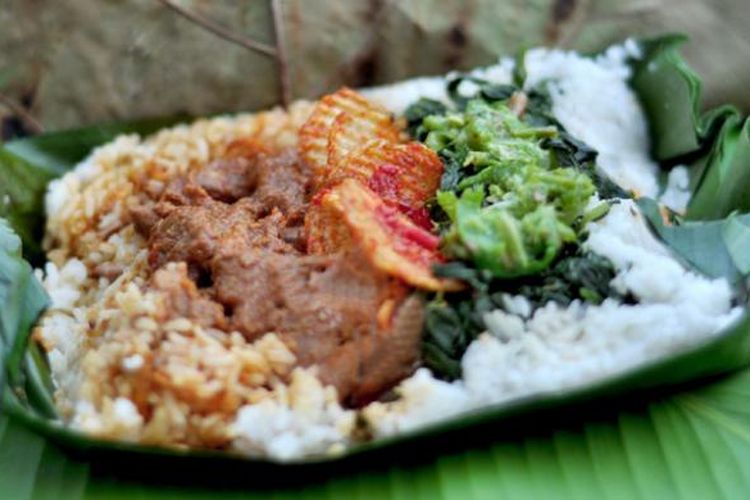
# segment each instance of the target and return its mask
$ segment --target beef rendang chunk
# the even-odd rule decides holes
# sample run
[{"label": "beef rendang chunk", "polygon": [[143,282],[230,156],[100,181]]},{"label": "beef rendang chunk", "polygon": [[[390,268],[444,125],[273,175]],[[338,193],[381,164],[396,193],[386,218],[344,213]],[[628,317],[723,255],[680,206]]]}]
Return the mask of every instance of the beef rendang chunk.
[{"label": "beef rendang chunk", "polygon": [[[293,350],[300,366],[316,366],[322,382],[335,386],[342,401],[353,406],[369,402],[413,372],[419,360],[423,313],[422,301],[404,284],[371,267],[356,247],[333,255],[306,255],[301,229],[311,193],[311,172],[292,149],[273,152],[245,145],[229,155],[170,182],[158,198],[131,209],[131,217],[138,231],[148,239],[149,263],[155,272],[151,285],[167,294],[176,315],[190,317],[205,326],[242,333],[250,342],[267,333],[274,332]],[[164,266],[170,262],[184,263],[179,276],[169,276]],[[207,318],[193,317],[205,313]]]}]

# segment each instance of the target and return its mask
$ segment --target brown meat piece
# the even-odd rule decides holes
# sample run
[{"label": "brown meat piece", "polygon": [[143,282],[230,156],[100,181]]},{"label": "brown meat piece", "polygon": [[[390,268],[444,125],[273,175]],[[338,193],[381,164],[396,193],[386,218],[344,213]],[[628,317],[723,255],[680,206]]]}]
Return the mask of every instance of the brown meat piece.
[{"label": "brown meat piece", "polygon": [[311,175],[307,168],[299,159],[295,150],[288,150],[277,156],[264,156],[264,160],[258,164],[257,188],[252,197],[263,207],[267,210],[275,206],[285,215],[292,225],[299,225],[302,221],[312,189]]},{"label": "brown meat piece", "polygon": [[322,381],[337,387],[340,399],[356,406],[374,398],[412,372],[419,358],[423,307],[419,298],[407,298],[409,288],[372,268],[357,252],[324,256],[304,255],[305,244],[300,231],[310,196],[310,174],[292,149],[275,155],[253,147],[237,149],[242,155],[214,161],[203,168],[170,182],[156,203],[148,202],[131,210],[131,216],[139,232],[148,238],[150,264],[155,271],[151,286],[166,293],[172,314],[202,321],[205,326],[239,331],[252,341],[269,332],[276,332],[295,354],[301,366],[317,366]]},{"label": "brown meat piece", "polygon": [[130,218],[134,225],[137,232],[142,235],[147,237],[150,233],[153,227],[157,225],[161,221],[161,217],[155,212],[155,203],[151,202],[144,202],[135,206],[134,206],[129,209]]},{"label": "brown meat piece", "polygon": [[[421,334],[421,303],[414,298],[408,307],[400,306],[406,293],[406,288],[372,269],[355,254],[324,256],[300,256],[254,251],[215,259],[213,273],[215,297],[231,314],[231,326],[252,340],[270,331],[276,332],[295,354],[302,366],[317,365],[322,380],[335,386],[341,398],[353,405],[369,400],[410,373],[418,359]],[[396,320],[391,323],[387,310],[384,326],[378,318],[381,307],[394,307]],[[402,310],[408,310],[410,321],[403,318]]]},{"label": "brown meat piece", "polygon": [[129,213],[137,231],[143,236],[148,237],[157,224],[179,207],[188,206],[199,206],[212,200],[204,189],[183,177],[179,177],[171,182],[166,188],[157,202],[146,200],[135,206],[129,208]]},{"label": "brown meat piece", "polygon": [[284,241],[280,233],[284,225],[284,218],[277,210],[260,220],[255,219],[255,208],[253,203],[245,204],[243,200],[233,205],[211,202],[198,206],[176,207],[158,226],[152,233],[149,239],[149,262],[153,268],[158,268],[168,262],[186,262],[191,270],[208,268],[210,262],[218,251],[233,253],[242,249],[260,248],[275,252],[294,252],[294,248]]},{"label": "brown meat piece", "polygon": [[205,190],[211,198],[228,203],[232,203],[242,198],[252,197],[267,214],[273,208],[278,208],[288,219],[295,219],[303,215],[311,189],[310,175],[307,168],[300,162],[294,150],[287,150],[275,155],[261,151],[250,157],[240,157],[220,159],[210,163],[192,176],[192,181]]},{"label": "brown meat piece", "polygon": [[195,183],[205,190],[211,198],[228,203],[232,203],[253,193],[257,184],[258,171],[262,164],[253,164],[249,158],[237,157],[239,158],[228,158],[215,160],[195,173],[193,179]]},{"label": "brown meat piece", "polygon": [[243,201],[245,209],[249,209],[256,218],[262,218],[277,209],[288,219],[287,226],[297,226],[301,224],[310,193],[311,183],[309,170],[299,160],[294,149],[274,155],[261,150],[248,153],[247,147],[243,152],[252,156],[223,158],[215,160],[204,167],[185,176],[173,179],[165,189],[157,202],[146,200],[130,208],[130,216],[139,232],[147,238],[158,223],[180,207],[199,207],[215,201],[231,204],[238,201]]}]

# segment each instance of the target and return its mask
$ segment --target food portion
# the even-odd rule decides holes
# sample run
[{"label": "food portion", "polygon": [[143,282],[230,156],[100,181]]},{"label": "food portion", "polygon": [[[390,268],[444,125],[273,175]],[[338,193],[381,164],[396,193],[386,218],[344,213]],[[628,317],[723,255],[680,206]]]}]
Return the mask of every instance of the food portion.
[{"label": "food portion", "polygon": [[[250,343],[273,331],[294,355],[299,366],[316,366],[320,380],[335,387],[340,400],[356,404],[378,395],[411,372],[418,359],[421,331],[421,303],[416,297],[409,301],[410,289],[373,265],[356,249],[333,249],[320,255],[310,255],[304,229],[305,213],[310,211],[313,173],[292,148],[272,152],[252,143],[230,143],[226,156],[170,181],[157,200],[146,200],[130,209],[136,229],[147,242],[152,287],[169,295],[170,315],[192,320],[204,328],[238,332]],[[404,315],[414,316],[417,321],[402,321]]]},{"label": "food portion", "polygon": [[659,193],[656,163],[650,159],[645,120],[628,84],[628,59],[639,58],[639,47],[626,43],[596,58],[540,49],[458,78],[419,80],[358,92],[344,88],[313,103],[297,102],[288,110],[210,119],[168,129],[149,137],[124,136],[98,149],[71,173],[52,183],[47,198],[47,264],[42,277],[53,304],[36,329],[35,338],[46,348],[56,385],[56,401],[68,426],[99,437],[167,446],[219,449],[284,460],[339,452],[356,443],[417,428],[455,414],[517,398],[591,383],[697,344],[740,315],[729,282],[691,272],[651,233],[634,200],[641,196],[660,198],[679,212],[687,201],[682,183]]}]

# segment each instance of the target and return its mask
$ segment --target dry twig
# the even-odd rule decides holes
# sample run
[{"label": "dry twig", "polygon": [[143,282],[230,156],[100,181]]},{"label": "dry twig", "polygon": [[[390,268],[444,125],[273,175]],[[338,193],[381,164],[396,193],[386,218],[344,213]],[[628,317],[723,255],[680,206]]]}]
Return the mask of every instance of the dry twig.
[{"label": "dry twig", "polygon": [[271,7],[274,26],[274,34],[276,42],[276,60],[279,74],[280,96],[283,107],[287,108],[290,103],[292,98],[289,77],[289,70],[284,31],[283,26],[283,21],[280,0],[271,0]]},{"label": "dry twig", "polygon": [[291,90],[289,78],[289,68],[284,35],[283,22],[280,0],[271,0],[271,9],[274,27],[275,47],[237,34],[215,22],[197,13],[183,7],[173,0],[158,0],[165,6],[197,25],[228,41],[239,45],[247,49],[255,51],[274,58],[277,64],[279,80],[280,97],[283,107],[287,108],[291,100]]},{"label": "dry twig", "polygon": [[164,5],[185,18],[224,39],[248,49],[273,57],[277,57],[277,51],[275,47],[237,34],[215,22],[201,15],[183,7],[177,2],[173,0],[158,0]]},{"label": "dry twig", "polygon": [[30,114],[26,108],[11,98],[3,94],[0,94],[0,102],[8,108],[13,114],[17,116],[28,130],[35,134],[43,132],[44,128],[40,122]]}]

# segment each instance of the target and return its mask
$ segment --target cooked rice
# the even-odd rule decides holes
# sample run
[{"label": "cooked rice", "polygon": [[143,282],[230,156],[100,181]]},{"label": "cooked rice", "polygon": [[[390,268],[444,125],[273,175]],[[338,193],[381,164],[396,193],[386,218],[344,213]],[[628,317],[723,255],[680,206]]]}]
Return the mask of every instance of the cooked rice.
[{"label": "cooked rice", "polygon": [[[148,272],[144,239],[121,218],[125,208],[138,202],[134,194],[139,190],[161,191],[168,181],[221,156],[227,145],[234,139],[255,136],[270,146],[285,147],[296,145],[296,131],[311,111],[310,103],[295,103],[288,115],[280,109],[260,114],[202,120],[162,131],[146,140],[133,135],[123,136],[97,149],[70,174],[52,183],[47,197],[49,262],[45,267],[44,282],[53,302],[36,332],[47,349],[57,389],[56,398],[63,415],[72,426],[100,437],[174,446],[227,447],[235,441],[244,450],[252,449],[254,439],[239,437],[233,421],[243,422],[243,406],[266,402],[264,407],[314,415],[307,420],[322,419],[330,428],[326,438],[313,439],[317,451],[327,451],[326,445],[345,442],[353,423],[353,414],[338,407],[317,416],[321,409],[304,402],[316,397],[330,407],[331,389],[320,387],[311,370],[294,370],[295,357],[272,332],[249,344],[240,333],[205,329],[185,318],[164,319],[166,310],[162,293],[146,287]],[[117,266],[125,270],[116,280],[90,278],[89,270],[103,266]],[[284,451],[277,446],[270,452],[283,457]],[[281,381],[291,375],[292,382],[287,388]],[[294,432],[307,437],[305,425]],[[272,444],[261,441],[260,452]],[[148,418],[141,414],[148,407]],[[140,412],[134,401],[141,402]]]},{"label": "cooked rice", "polygon": [[[214,118],[164,130],[151,137],[122,136],[96,150],[72,172],[51,184],[47,198],[49,262],[41,274],[53,303],[35,333],[48,350],[59,408],[69,425],[100,437],[172,446],[218,447],[284,459],[319,453],[336,453],[355,440],[357,413],[340,407],[333,388],[321,386],[313,369],[295,368],[295,357],[272,332],[250,344],[238,333],[205,329],[185,318],[165,318],[164,295],[148,287],[145,242],[122,217],[140,189],[158,194],[169,180],[219,157],[231,140],[252,135],[279,147],[296,145],[296,131],[310,113],[310,103],[294,103],[288,115],[278,109],[262,114]],[[625,201],[592,226],[587,248],[611,259],[618,272],[612,285],[641,299],[638,305],[624,305],[609,299],[597,307],[574,302],[565,308],[551,303],[532,313],[524,297],[506,297],[506,308],[487,314],[488,331],[471,344],[462,361],[464,379],[451,383],[438,381],[424,367],[400,384],[398,401],[371,404],[360,412],[376,435],[389,435],[480,406],[591,383],[685,348],[713,335],[740,313],[731,307],[731,293],[725,280],[708,280],[682,268],[650,233],[634,205]],[[657,164],[650,159],[646,124],[641,108],[627,84],[629,73],[626,59],[639,56],[638,47],[630,41],[593,60],[558,50],[534,49],[525,56],[530,82],[549,84],[554,113],[567,129],[600,151],[599,167],[624,187],[649,196],[658,196]],[[397,113],[420,96],[446,100],[443,77],[421,78],[365,92]],[[671,173],[661,201],[683,211],[689,199],[686,169],[678,168]],[[514,62],[506,58],[497,65],[477,70],[473,74],[500,83],[510,82]],[[125,270],[117,279],[93,278],[91,271],[102,266]]]}]

